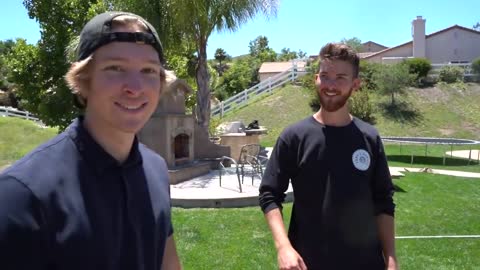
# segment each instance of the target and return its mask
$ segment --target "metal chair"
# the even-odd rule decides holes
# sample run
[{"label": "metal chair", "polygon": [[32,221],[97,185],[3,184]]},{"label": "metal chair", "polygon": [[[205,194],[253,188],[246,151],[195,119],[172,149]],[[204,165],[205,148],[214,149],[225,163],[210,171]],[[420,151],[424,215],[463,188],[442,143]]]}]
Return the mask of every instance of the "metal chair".
[{"label": "metal chair", "polygon": [[247,171],[250,171],[252,179],[252,186],[254,183],[254,175],[259,173],[261,178],[263,175],[263,167],[269,159],[265,156],[261,156],[261,146],[258,144],[247,144],[242,146],[239,157],[236,161],[233,158],[225,156],[221,158],[220,165],[220,187],[221,185],[221,181],[222,173],[226,171],[225,167],[231,166],[232,164],[235,166],[235,170],[238,179],[240,192],[242,192],[242,185],[244,181],[244,177]]}]

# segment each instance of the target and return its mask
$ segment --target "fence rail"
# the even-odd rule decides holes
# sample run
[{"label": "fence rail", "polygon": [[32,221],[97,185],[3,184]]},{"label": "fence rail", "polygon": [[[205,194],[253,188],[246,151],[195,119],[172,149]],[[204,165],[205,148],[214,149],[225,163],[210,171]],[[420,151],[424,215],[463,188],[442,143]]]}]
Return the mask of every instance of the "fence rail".
[{"label": "fence rail", "polygon": [[211,109],[211,115],[223,117],[224,114],[230,111],[239,106],[247,104],[250,101],[262,94],[271,93],[277,88],[289,82],[293,81],[298,78],[298,77],[307,73],[305,67],[297,67],[296,63],[292,61],[292,66],[288,69],[265,80],[221,102],[216,106]]},{"label": "fence rail", "polygon": [[26,111],[22,111],[12,107],[8,107],[0,106],[0,116],[3,117],[8,117],[6,116],[13,117],[17,117],[21,118],[38,122],[41,120],[34,115]]},{"label": "fence rail", "polygon": [[431,64],[432,68],[430,72],[432,73],[429,73],[433,76],[438,76],[438,72],[444,67],[446,66],[459,67],[463,69],[464,71],[464,77],[468,77],[475,76],[477,75],[473,72],[471,63],[450,63],[446,64]]}]

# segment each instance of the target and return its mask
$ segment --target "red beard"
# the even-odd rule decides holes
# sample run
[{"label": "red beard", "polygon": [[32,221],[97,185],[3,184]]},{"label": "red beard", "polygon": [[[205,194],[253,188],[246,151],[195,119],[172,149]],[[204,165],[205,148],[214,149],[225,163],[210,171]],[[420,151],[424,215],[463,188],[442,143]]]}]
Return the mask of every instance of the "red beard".
[{"label": "red beard", "polygon": [[335,96],[331,97],[327,96],[321,92],[326,91],[327,90],[317,90],[317,96],[319,100],[322,109],[323,109],[329,112],[334,112],[338,110],[344,106],[353,92],[353,89],[350,89],[350,90],[347,94],[343,95],[342,94]]}]

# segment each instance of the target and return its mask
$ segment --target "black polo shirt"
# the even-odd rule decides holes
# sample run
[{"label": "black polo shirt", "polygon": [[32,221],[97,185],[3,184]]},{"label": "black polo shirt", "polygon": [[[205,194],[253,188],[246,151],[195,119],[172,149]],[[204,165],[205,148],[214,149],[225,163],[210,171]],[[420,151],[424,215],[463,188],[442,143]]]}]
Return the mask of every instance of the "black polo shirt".
[{"label": "black polo shirt", "polygon": [[126,161],[121,165],[97,144],[82,125],[80,117],[67,130],[30,153],[0,174],[0,269],[136,269],[160,269],[167,238],[173,233],[170,208],[169,184],[166,164],[161,157],[141,144],[135,139],[132,149]]}]

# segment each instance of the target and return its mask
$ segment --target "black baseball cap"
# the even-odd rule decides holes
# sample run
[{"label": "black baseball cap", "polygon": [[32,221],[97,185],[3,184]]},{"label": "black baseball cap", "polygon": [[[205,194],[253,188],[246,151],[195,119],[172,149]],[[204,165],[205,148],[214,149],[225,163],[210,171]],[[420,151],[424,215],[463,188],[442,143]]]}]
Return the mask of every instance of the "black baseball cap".
[{"label": "black baseball cap", "polygon": [[[94,17],[86,24],[81,32],[77,52],[77,61],[80,61],[88,57],[97,49],[102,46],[112,42],[132,42],[142,44],[150,44],[158,53],[160,61],[164,66],[165,62],[162,45],[156,31],[152,25],[144,19],[136,14],[125,12],[105,12]],[[149,33],[141,32],[112,32],[112,22],[115,17],[126,15],[135,17],[146,25]]]}]

